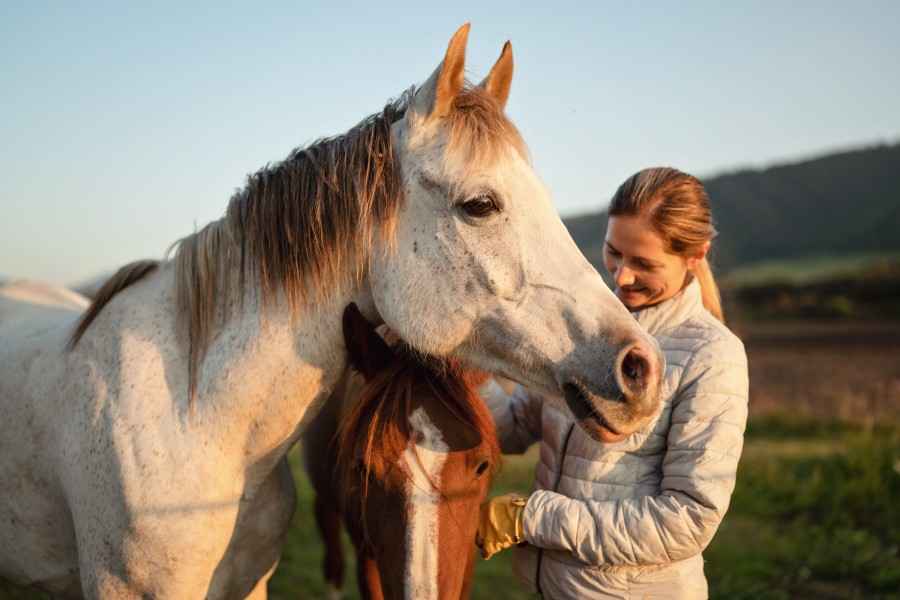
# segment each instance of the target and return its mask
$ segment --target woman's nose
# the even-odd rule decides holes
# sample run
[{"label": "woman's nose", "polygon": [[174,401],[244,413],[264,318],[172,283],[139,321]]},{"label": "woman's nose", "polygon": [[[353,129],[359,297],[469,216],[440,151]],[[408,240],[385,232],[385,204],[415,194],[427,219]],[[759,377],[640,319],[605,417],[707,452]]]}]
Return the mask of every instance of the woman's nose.
[{"label": "woman's nose", "polygon": [[619,267],[619,268],[615,274],[615,282],[618,287],[623,287],[631,285],[635,282],[634,273],[629,269],[623,265]]}]

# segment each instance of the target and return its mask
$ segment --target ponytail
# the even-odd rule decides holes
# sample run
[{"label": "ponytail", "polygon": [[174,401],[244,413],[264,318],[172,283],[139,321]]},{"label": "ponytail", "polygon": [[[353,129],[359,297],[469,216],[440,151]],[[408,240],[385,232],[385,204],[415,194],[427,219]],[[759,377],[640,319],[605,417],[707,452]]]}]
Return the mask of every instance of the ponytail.
[{"label": "ponytail", "polygon": [[721,297],[719,289],[709,264],[708,260],[704,257],[693,270],[694,275],[697,279],[701,288],[702,301],[705,308],[715,317],[720,321],[725,323],[724,315],[721,303]]}]

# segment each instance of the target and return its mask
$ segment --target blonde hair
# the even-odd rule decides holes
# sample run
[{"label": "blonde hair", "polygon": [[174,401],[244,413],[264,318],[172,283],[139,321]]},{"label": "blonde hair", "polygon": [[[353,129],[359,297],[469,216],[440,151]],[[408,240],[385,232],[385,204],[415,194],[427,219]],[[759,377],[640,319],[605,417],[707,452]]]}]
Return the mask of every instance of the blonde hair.
[{"label": "blonde hair", "polygon": [[[695,256],[701,252],[705,244],[711,241],[718,235],[713,223],[708,196],[702,184],[697,178],[673,168],[659,167],[642,170],[628,178],[617,190],[611,199],[608,212],[609,216],[645,216],[663,240],[668,252],[687,258]],[[709,312],[724,323],[724,315],[721,304],[721,295],[708,261],[705,256],[691,271],[700,283],[703,303]]]}]

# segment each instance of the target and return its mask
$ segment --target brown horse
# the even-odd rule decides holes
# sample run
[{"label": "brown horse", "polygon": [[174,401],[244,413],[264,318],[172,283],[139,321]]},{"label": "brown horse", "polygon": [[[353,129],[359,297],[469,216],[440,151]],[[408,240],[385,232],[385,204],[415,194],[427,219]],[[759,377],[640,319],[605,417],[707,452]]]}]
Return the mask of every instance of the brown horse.
[{"label": "brown horse", "polygon": [[303,451],[306,468],[316,493],[315,514],[326,549],[323,567],[325,578],[337,596],[342,588],[344,567],[339,535],[342,519],[356,548],[358,585],[363,599],[455,599],[468,597],[474,561],[474,542],[480,505],[485,498],[500,457],[493,422],[475,388],[486,379],[483,374],[462,369],[458,364],[423,356],[402,343],[388,344],[352,304],[344,313],[343,327],[350,363],[359,374],[349,373],[304,435]]}]

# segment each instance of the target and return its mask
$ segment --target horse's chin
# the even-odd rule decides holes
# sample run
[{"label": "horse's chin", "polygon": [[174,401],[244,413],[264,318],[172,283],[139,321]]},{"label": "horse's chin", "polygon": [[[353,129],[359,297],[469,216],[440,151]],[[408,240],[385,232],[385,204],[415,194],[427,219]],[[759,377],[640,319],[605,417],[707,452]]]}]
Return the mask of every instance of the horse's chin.
[{"label": "horse's chin", "polygon": [[594,406],[576,386],[566,386],[564,397],[567,405],[579,426],[593,439],[602,443],[614,443],[624,440],[632,433],[632,429],[627,430],[623,427],[614,426],[612,422],[605,417],[603,413]]},{"label": "horse's chin", "polygon": [[603,422],[593,416],[576,420],[578,424],[593,440],[603,443],[617,443],[627,438],[629,434],[617,432],[613,430]]}]

